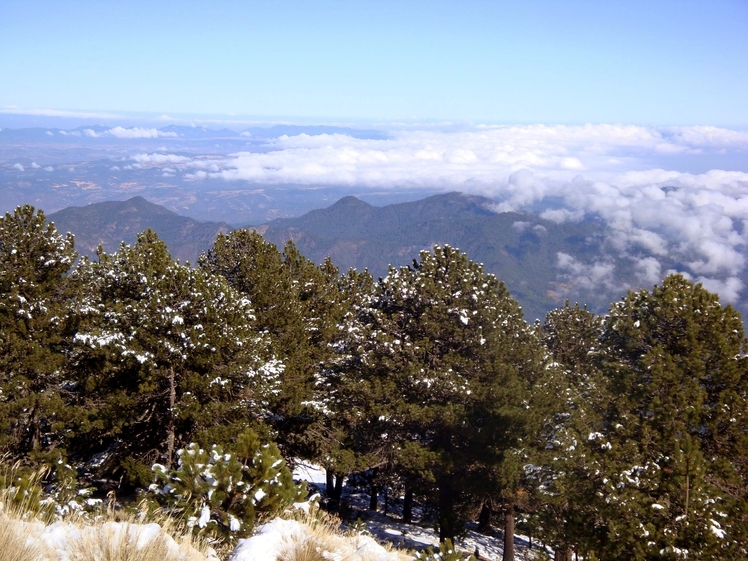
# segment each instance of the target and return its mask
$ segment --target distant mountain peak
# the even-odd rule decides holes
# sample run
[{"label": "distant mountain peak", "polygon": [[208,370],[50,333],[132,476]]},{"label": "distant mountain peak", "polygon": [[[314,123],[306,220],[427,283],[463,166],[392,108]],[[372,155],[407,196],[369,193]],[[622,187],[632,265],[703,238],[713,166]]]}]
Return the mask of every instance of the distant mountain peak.
[{"label": "distant mountain peak", "polygon": [[217,234],[230,231],[228,224],[221,222],[201,222],[192,218],[181,216],[169,209],[149,201],[141,196],[136,196],[124,201],[108,201],[90,204],[82,207],[69,207],[51,214],[47,218],[62,232],[71,232],[75,235],[77,251],[83,255],[94,256],[99,245],[103,246],[105,251],[110,252],[116,251],[121,241],[130,244],[135,242],[137,234],[149,228],[157,232],[160,238],[166,242],[172,255],[178,259],[195,264],[200,253],[210,248]]},{"label": "distant mountain peak", "polygon": [[366,202],[353,195],[349,195],[340,199],[329,208],[340,207],[349,207],[370,208],[374,208],[373,206]]}]

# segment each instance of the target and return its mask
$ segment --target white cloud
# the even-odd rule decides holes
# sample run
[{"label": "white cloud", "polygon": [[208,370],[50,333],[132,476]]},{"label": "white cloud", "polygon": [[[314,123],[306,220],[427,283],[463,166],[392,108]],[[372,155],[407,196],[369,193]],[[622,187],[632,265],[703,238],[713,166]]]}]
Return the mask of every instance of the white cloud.
[{"label": "white cloud", "polygon": [[153,154],[141,153],[143,154],[138,154],[132,157],[133,160],[141,164],[161,165],[164,164],[175,164],[184,163],[190,161],[188,157],[171,154],[167,154],[151,153]]},{"label": "white cloud", "polygon": [[12,167],[12,168],[17,170],[23,172],[25,169],[23,165],[19,163],[15,163]]},{"label": "white cloud", "polygon": [[[567,183],[582,172],[587,180],[606,180],[632,173],[627,182],[636,182],[636,174],[651,172],[653,158],[701,151],[748,150],[748,133],[710,127],[698,127],[670,129],[609,125],[560,126],[531,125],[507,127],[478,127],[470,131],[448,132],[416,130],[396,131],[387,139],[356,139],[345,135],[283,136],[273,141],[273,151],[264,153],[246,152],[236,154],[228,161],[221,175],[225,178],[265,183],[321,184],[384,188],[399,186],[455,189],[492,194],[513,189],[512,174],[526,170],[540,176],[544,184],[551,180]],[[526,198],[526,185],[516,186]],[[670,172],[661,169],[663,179]]]},{"label": "white cloud", "polygon": [[[209,177],[269,185],[282,184],[346,186],[375,189],[422,188],[430,190],[455,190],[492,197],[497,212],[531,210],[556,223],[595,217],[607,223],[607,256],[584,264],[559,256],[558,267],[576,286],[604,286],[616,290],[612,255],[632,260],[631,276],[650,284],[662,271],[664,260],[677,261],[687,274],[721,287],[728,302],[737,298],[744,286],[738,280],[747,265],[745,256],[748,243],[748,172],[714,169],[696,174],[672,168],[699,156],[729,153],[743,157],[748,153],[748,133],[713,127],[685,127],[663,128],[615,125],[558,126],[532,125],[528,126],[479,126],[465,131],[416,130],[406,127],[393,131],[387,139],[357,139],[346,135],[284,136],[272,141],[269,152],[240,152],[223,158],[193,158],[164,154],[139,155],[134,158],[139,164],[168,167],[183,172],[186,180],[200,180]],[[156,134],[155,129],[142,129],[144,138]]]},{"label": "white cloud", "polygon": [[557,252],[557,267],[562,270],[562,275],[573,284],[575,288],[590,291],[598,291],[605,290],[618,292],[627,287],[616,280],[616,275],[615,264],[611,261],[598,261],[590,263],[583,263],[572,256],[562,252]]},{"label": "white cloud", "polygon": [[649,285],[657,284],[662,278],[660,261],[653,257],[648,257],[640,260],[636,265],[636,272],[638,277],[645,283]]},{"label": "white cloud", "polygon": [[717,293],[724,302],[733,303],[737,302],[744,286],[741,280],[736,277],[730,277],[723,279],[704,277],[699,277],[694,280],[700,283],[711,292]]},{"label": "white cloud", "polygon": [[149,129],[136,127],[128,128],[118,126],[106,131],[106,134],[118,138],[124,139],[147,138],[171,137],[175,137],[178,135],[173,132],[164,132],[154,128]]},{"label": "white cloud", "polygon": [[35,162],[32,162],[31,164],[31,168],[35,169],[39,169],[41,166]]},{"label": "white cloud", "polygon": [[567,209],[548,209],[540,214],[541,219],[542,218],[559,224],[568,221],[575,222],[580,222],[584,217],[584,211],[580,209],[571,210]]},{"label": "white cloud", "polygon": [[208,175],[206,172],[201,170],[194,173],[189,173],[184,175],[184,179],[189,180],[195,181],[204,180]]}]

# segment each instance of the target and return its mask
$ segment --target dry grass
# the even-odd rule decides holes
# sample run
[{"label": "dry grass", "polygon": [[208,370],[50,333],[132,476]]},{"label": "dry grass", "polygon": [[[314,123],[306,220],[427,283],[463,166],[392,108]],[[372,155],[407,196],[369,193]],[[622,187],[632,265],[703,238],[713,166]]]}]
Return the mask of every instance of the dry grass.
[{"label": "dry grass", "polygon": [[172,519],[162,515],[148,516],[144,510],[138,515],[125,515],[111,510],[92,521],[74,513],[53,524],[54,514],[50,508],[40,508],[38,491],[45,472],[20,475],[16,466],[6,468],[0,472],[0,561],[54,561],[63,558],[73,561],[205,561],[213,556],[207,543],[193,537],[189,530]]},{"label": "dry grass", "polygon": [[[375,552],[372,547],[375,543],[371,537],[359,535],[351,532],[345,533],[340,529],[340,519],[318,509],[310,509],[310,512],[297,511],[287,518],[295,520],[306,527],[306,532],[299,534],[286,536],[278,555],[276,561],[329,561],[333,558],[337,561],[376,561],[381,559],[381,550]],[[377,544],[386,550],[387,560],[400,561],[412,559],[407,553],[395,550],[388,544]]]},{"label": "dry grass", "polygon": [[0,561],[35,561],[43,558],[46,552],[46,548],[40,543],[33,540],[29,540],[27,533],[14,521],[9,519],[4,515],[0,515]]},{"label": "dry grass", "polygon": [[329,553],[340,551],[342,538],[339,528],[340,522],[337,518],[323,511],[316,509],[307,513],[295,512],[291,518],[305,525],[308,530],[305,535],[284,537],[284,541],[276,561],[330,561],[331,557]]},{"label": "dry grass", "polygon": [[[205,545],[193,539],[191,535],[176,535],[167,519],[160,524],[140,524],[129,522],[100,521],[96,522],[58,522],[49,526],[37,521],[17,520],[2,514],[0,518],[0,561],[40,561],[46,559],[51,561],[63,558],[73,561],[206,561],[209,557]],[[64,557],[58,554],[64,551]]]},{"label": "dry grass", "polygon": [[106,522],[78,529],[81,537],[73,543],[69,555],[70,561],[204,561],[207,557],[188,539],[178,542],[169,535],[167,521],[167,528],[154,524],[145,525]]}]

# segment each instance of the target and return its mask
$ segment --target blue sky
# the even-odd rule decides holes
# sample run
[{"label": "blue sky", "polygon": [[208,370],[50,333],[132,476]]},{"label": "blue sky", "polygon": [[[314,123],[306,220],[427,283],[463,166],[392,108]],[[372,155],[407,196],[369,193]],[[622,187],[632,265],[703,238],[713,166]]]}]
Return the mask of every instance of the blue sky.
[{"label": "blue sky", "polygon": [[180,115],[246,116],[257,119],[349,123],[448,121],[503,124],[526,123],[572,124],[613,123],[648,125],[714,125],[731,128],[748,128],[748,4],[745,0],[609,1],[438,2],[340,1],[194,2],[4,1],[0,21],[0,108],[42,109]]}]

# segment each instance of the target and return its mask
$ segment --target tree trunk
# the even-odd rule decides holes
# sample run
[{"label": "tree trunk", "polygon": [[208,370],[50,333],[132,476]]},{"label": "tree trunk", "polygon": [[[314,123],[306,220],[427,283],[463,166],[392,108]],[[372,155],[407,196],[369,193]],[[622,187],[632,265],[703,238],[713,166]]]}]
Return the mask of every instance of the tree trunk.
[{"label": "tree trunk", "polygon": [[403,506],[403,517],[402,519],[404,523],[412,523],[413,492],[410,487],[406,487]]},{"label": "tree trunk", "polygon": [[175,421],[174,412],[176,401],[176,395],[175,374],[172,366],[169,371],[169,409],[167,441],[167,450],[166,467],[170,469],[172,466],[175,443]]},{"label": "tree trunk", "polygon": [[370,497],[369,510],[373,511],[377,511],[378,505],[378,489],[376,484],[372,481],[370,488]]},{"label": "tree trunk", "polygon": [[479,517],[478,527],[478,531],[482,533],[489,533],[491,530],[491,524],[490,526],[492,512],[488,503],[484,502],[481,509]]},{"label": "tree trunk", "polygon": [[326,469],[326,494],[328,498],[333,498],[334,492],[335,492],[334,485],[334,472],[330,469]]},{"label": "tree trunk", "polygon": [[371,471],[370,496],[369,510],[373,511],[377,511],[378,505],[378,488],[376,482],[378,468],[373,468]]},{"label": "tree trunk", "polygon": [[35,451],[38,449],[40,441],[40,424],[37,418],[37,411],[38,409],[37,404],[35,404],[30,414],[30,418],[29,422],[31,435],[31,450]]},{"label": "tree trunk", "polygon": [[515,556],[514,545],[514,526],[515,522],[514,517],[514,506],[513,502],[509,502],[505,505],[504,516],[504,544],[503,561],[514,561]]},{"label": "tree trunk", "polygon": [[334,498],[337,502],[341,500],[342,494],[343,483],[345,476],[340,474],[335,475],[336,480],[335,481]]},{"label": "tree trunk", "polygon": [[439,541],[444,542],[447,538],[453,541],[458,531],[458,517],[455,511],[455,506],[454,502],[455,498],[451,479],[448,475],[440,478],[439,485]]},{"label": "tree trunk", "polygon": [[559,549],[554,551],[554,561],[573,561],[573,552],[571,548],[565,547],[567,548]]}]

